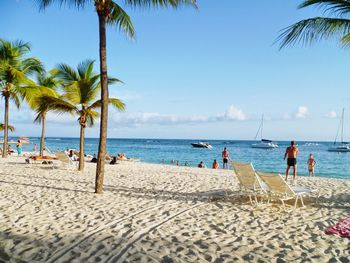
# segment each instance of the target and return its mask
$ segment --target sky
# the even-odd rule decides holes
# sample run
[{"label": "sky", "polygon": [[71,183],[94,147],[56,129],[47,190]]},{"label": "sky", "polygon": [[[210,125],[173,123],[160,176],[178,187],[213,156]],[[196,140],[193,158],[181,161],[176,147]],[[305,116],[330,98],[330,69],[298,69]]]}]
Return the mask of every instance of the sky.
[{"label": "sky", "polygon": [[[302,19],[322,15],[322,11],[313,8],[297,9],[300,0],[254,0],[250,1],[238,0],[198,0],[199,10],[189,7],[177,9],[144,9],[124,7],[122,1],[118,1],[130,15],[135,27],[137,35],[135,40],[131,40],[116,29],[109,27],[107,31],[107,48],[108,74],[122,80],[125,84],[110,86],[110,95],[122,99],[127,105],[126,111],[121,113],[111,108],[109,116],[108,137],[113,138],[159,138],[253,140],[263,113],[265,117],[264,137],[276,140],[318,140],[333,141],[337,131],[341,109],[345,107],[345,129],[344,140],[350,140],[350,95],[348,89],[349,78],[350,50],[342,48],[336,41],[321,42],[311,46],[298,45],[280,50],[276,39],[282,29]],[[54,5],[40,12],[35,0],[0,0],[0,38],[12,41],[19,39],[32,43],[31,55],[40,58],[47,69],[52,69],[59,63],[65,63],[75,67],[85,59],[96,59],[95,70],[98,71],[98,20],[92,5],[88,5],[82,10]],[[40,125],[32,123],[34,113],[23,103],[19,111],[12,105],[9,120],[17,129],[12,135],[40,136]],[[54,137],[79,137],[79,125],[74,116],[49,114],[47,135]],[[86,137],[99,137],[99,129],[98,125],[86,131]],[[3,103],[0,102],[0,116],[3,116]]]}]

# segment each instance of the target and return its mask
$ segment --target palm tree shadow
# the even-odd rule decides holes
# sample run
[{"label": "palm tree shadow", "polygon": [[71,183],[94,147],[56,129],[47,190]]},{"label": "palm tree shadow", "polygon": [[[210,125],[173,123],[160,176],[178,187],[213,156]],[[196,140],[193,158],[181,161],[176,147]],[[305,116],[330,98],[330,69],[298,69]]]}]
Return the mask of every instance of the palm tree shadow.
[{"label": "palm tree shadow", "polygon": [[0,183],[6,184],[17,185],[29,187],[41,188],[51,189],[61,191],[69,191],[83,193],[90,193],[88,194],[94,193],[92,189],[92,191],[86,191],[77,189],[73,189],[61,187],[55,187],[44,185],[33,184],[21,183],[10,182],[2,180],[0,180]]},{"label": "palm tree shadow", "polygon": [[[216,201],[234,203],[232,202],[238,201],[237,198],[232,199],[232,195],[237,196],[237,192],[220,190],[220,189],[205,191],[189,192],[179,192],[163,190],[149,189],[140,188],[134,187],[118,187],[109,185],[105,185],[105,189],[112,192],[116,192],[119,194],[136,198],[142,198],[165,201],[172,200],[189,202],[187,201],[198,202],[218,202]],[[241,196],[239,199],[240,202],[246,198]]]}]

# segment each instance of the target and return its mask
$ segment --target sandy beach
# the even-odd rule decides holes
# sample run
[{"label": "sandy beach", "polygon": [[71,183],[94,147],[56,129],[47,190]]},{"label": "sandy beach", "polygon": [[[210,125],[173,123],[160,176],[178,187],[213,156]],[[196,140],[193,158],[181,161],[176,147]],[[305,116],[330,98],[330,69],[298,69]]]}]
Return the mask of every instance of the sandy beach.
[{"label": "sandy beach", "polygon": [[285,213],[276,205],[257,208],[250,205],[247,198],[241,198],[238,194],[238,182],[232,171],[204,169],[140,163],[122,162],[115,166],[106,165],[105,192],[101,195],[94,194],[95,164],[87,163],[84,173],[68,171],[62,167],[54,169],[44,165],[26,165],[23,157],[11,157],[5,160],[0,158],[1,205],[0,210],[0,260],[6,262],[207,262],[350,262],[350,240],[323,233],[327,228],[350,214],[350,181],[333,179],[299,177],[299,185],[320,189],[320,202],[316,205],[314,197],[305,198],[306,208],[297,210],[293,213]]}]

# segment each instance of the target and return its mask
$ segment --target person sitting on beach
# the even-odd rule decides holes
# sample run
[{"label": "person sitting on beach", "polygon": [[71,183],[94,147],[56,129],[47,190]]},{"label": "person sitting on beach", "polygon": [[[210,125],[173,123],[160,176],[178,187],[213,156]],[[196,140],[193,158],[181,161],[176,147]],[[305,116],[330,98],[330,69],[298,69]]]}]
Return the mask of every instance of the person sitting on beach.
[{"label": "person sitting on beach", "polygon": [[73,150],[69,150],[69,152],[68,157],[73,161],[77,161],[78,159],[78,157],[74,154]]},{"label": "person sitting on beach", "polygon": [[94,153],[93,157],[90,162],[93,163],[97,163],[96,153],[95,155]]},{"label": "person sitting on beach", "polygon": [[117,155],[118,159],[123,160],[127,160],[128,159],[125,155],[124,153],[118,153]]},{"label": "person sitting on beach", "polygon": [[117,164],[117,157],[114,156],[111,161],[110,164],[112,165]]},{"label": "person sitting on beach", "polygon": [[296,148],[296,143],[295,141],[291,141],[291,146],[287,147],[286,151],[284,155],[284,161],[288,155],[287,162],[286,176],[285,180],[287,181],[289,173],[290,167],[293,167],[293,183],[295,183],[297,172],[297,161],[296,157],[297,157],[299,151],[297,147]]},{"label": "person sitting on beach", "polygon": [[212,169],[219,169],[219,167],[220,169],[219,164],[216,159],[215,159],[212,165]]},{"label": "person sitting on beach", "polygon": [[18,140],[16,146],[18,155],[21,155],[22,153],[22,144],[20,140]]},{"label": "person sitting on beach", "polygon": [[205,168],[206,167],[203,161],[202,161],[198,164],[198,168]]},{"label": "person sitting on beach", "polygon": [[7,152],[10,156],[11,153],[14,153],[14,151],[11,146],[12,145],[8,145]]},{"label": "person sitting on beach", "polygon": [[307,161],[308,166],[309,176],[315,177],[313,176],[315,176],[314,173],[314,167],[316,163],[315,159],[314,158],[313,154],[310,154],[309,156],[308,163]]}]

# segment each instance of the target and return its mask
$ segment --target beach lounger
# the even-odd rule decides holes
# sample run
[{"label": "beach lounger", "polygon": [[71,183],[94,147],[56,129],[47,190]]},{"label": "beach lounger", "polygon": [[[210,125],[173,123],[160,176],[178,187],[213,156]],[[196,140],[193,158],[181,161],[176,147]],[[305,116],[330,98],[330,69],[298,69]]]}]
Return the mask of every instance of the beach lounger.
[{"label": "beach lounger", "polygon": [[256,205],[259,205],[258,198],[256,197],[260,196],[261,198],[261,203],[263,199],[263,197],[267,195],[267,188],[257,175],[252,164],[253,163],[244,163],[232,161],[230,163],[239,181],[239,184],[240,190],[244,195],[248,195],[250,201],[253,206],[254,204],[252,197],[253,197]]},{"label": "beach lounger", "polygon": [[264,173],[258,172],[257,174],[268,187],[269,201],[274,200],[280,200],[282,203],[284,211],[286,211],[285,201],[295,199],[294,206],[294,211],[297,207],[298,199],[301,203],[301,207],[305,207],[303,200],[303,196],[309,194],[317,192],[317,189],[310,189],[298,186],[291,186],[287,184],[283,177],[279,174]]},{"label": "beach lounger", "polygon": [[55,153],[55,154],[57,158],[57,160],[61,162],[61,164],[65,165],[67,169],[73,169],[77,168],[76,162],[73,162],[71,158],[64,152],[59,152]]}]

